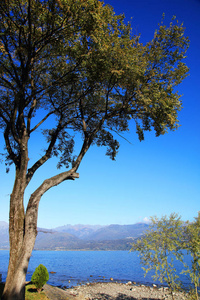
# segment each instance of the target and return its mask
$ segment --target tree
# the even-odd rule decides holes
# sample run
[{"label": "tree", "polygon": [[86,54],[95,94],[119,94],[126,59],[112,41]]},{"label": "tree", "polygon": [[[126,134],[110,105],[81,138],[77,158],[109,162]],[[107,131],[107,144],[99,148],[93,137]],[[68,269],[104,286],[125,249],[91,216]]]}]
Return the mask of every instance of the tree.
[{"label": "tree", "polygon": [[31,278],[32,283],[36,286],[38,292],[40,292],[41,291],[43,287],[49,279],[49,274],[47,269],[44,265],[40,264],[35,270]]},{"label": "tree", "polygon": [[[114,137],[115,132],[119,134],[128,130],[130,121],[135,121],[137,134],[141,142],[144,138],[144,132],[154,129],[157,136],[178,128],[178,112],[181,108],[180,96],[173,90],[187,75],[188,69],[182,60],[188,47],[188,40],[184,35],[183,25],[173,22],[167,27],[161,24],[153,39],[145,45],[141,44],[138,36],[132,36],[130,24],[125,24],[123,15],[115,15],[112,8],[97,0],[2,0],[0,4],[0,85],[1,90],[0,101],[0,125],[4,134],[7,170],[13,162],[16,174],[10,199],[9,227],[10,247],[10,257],[7,278],[2,299],[24,299],[25,276],[37,233],[37,218],[39,202],[43,194],[51,188],[67,180],[73,180],[79,177],[77,171],[82,160],[91,145],[107,146],[107,155],[114,160],[120,144]],[[46,178],[31,195],[26,210],[24,206],[24,192],[39,168],[53,156],[58,156],[58,167],[62,170],[50,178]],[[31,164],[29,142],[39,128],[46,137],[46,148],[42,156]],[[78,155],[74,154],[75,132],[82,136],[82,144]]]},{"label": "tree", "polygon": [[194,222],[190,223],[188,222],[187,226],[185,228],[185,232],[184,249],[188,251],[186,252],[191,255],[191,266],[184,264],[186,268],[187,269],[182,272],[190,275],[191,281],[194,285],[195,296],[196,300],[198,300],[198,291],[200,275],[200,212],[199,212],[197,217]]},{"label": "tree", "polygon": [[176,270],[174,266],[174,259],[178,260],[183,261],[182,245],[183,237],[183,223],[178,215],[174,214],[170,214],[169,218],[165,216],[160,219],[151,217],[151,221],[152,223],[149,230],[139,239],[134,243],[132,247],[132,251],[139,251],[140,260],[146,273],[145,272],[145,276],[149,271],[154,270],[155,274],[152,276],[154,280],[158,280],[162,283],[167,283],[169,287],[172,297],[174,300],[173,291],[176,289],[180,288],[180,284],[179,277]]}]

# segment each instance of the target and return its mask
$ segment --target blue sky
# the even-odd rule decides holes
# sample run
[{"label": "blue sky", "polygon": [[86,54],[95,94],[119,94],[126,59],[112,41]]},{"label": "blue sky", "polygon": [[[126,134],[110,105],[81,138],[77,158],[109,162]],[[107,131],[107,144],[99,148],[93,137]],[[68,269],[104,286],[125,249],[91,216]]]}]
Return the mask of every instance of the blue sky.
[{"label": "blue sky", "polygon": [[[186,29],[186,34],[190,39],[190,47],[187,53],[186,63],[190,69],[190,74],[178,88],[180,94],[182,94],[183,110],[178,114],[181,126],[178,130],[156,138],[152,132],[145,135],[145,141],[139,142],[134,132],[135,126],[131,123],[131,131],[124,136],[131,142],[131,144],[122,139],[119,139],[121,146],[115,162],[106,157],[104,148],[92,147],[86,155],[79,169],[80,178],[74,181],[67,181],[47,192],[41,199],[38,218],[38,226],[52,228],[66,224],[99,224],[103,225],[114,224],[132,224],[145,220],[154,215],[159,217],[175,212],[181,215],[184,220],[192,220],[200,209],[200,124],[199,120],[200,102],[199,96],[200,78],[199,72],[200,68],[200,35],[200,0],[108,0],[104,2],[112,5],[117,14],[124,13],[127,21],[131,20],[133,32],[137,34],[141,33],[141,40],[143,44],[153,38],[154,32],[162,18],[162,14],[165,13],[165,24],[169,24],[173,15],[176,15],[179,22],[183,22]],[[9,208],[9,195],[11,193],[14,177],[13,169],[6,175],[3,163],[0,170],[1,191],[0,196],[0,221],[8,222]],[[47,177],[54,175],[59,171],[55,168],[56,162],[54,159],[43,167],[36,175],[26,193],[26,201],[35,188]],[[33,152],[31,157],[32,162],[36,156],[41,154],[42,142],[37,136],[30,145]]]}]

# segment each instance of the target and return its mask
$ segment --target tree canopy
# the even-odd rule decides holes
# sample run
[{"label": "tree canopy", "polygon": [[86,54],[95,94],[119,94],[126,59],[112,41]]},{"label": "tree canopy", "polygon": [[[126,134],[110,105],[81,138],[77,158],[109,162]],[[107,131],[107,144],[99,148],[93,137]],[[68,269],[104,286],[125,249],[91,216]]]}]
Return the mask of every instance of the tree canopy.
[{"label": "tree canopy", "polygon": [[[119,144],[113,137],[112,130],[120,132],[128,130],[130,118],[135,121],[138,135],[140,140],[144,140],[144,131],[154,129],[157,136],[165,133],[168,129],[173,130],[178,126],[177,114],[181,107],[180,96],[173,90],[183,79],[186,75],[188,70],[185,64],[181,62],[188,46],[188,39],[183,36],[184,30],[181,25],[171,23],[169,27],[161,25],[155,33],[153,40],[144,45],[139,42],[139,37],[132,35],[130,24],[125,25],[123,15],[117,16],[110,7],[99,1],[65,1],[19,1],[15,0],[9,1],[3,0],[1,6],[0,49],[1,64],[0,68],[1,76],[0,83],[1,87],[0,116],[7,148],[8,158],[18,165],[20,161],[20,153],[22,146],[22,138],[25,133],[28,138],[53,114],[57,122],[55,126],[43,132],[47,137],[47,145],[45,154],[39,161],[30,168],[26,178],[30,179],[38,167],[46,161],[51,155],[60,155],[58,166],[67,165],[75,159],[72,157],[74,141],[72,131],[81,132],[87,146],[94,143],[108,147],[107,154],[114,160]],[[33,127],[31,122],[41,109],[45,109],[45,116]]]}]

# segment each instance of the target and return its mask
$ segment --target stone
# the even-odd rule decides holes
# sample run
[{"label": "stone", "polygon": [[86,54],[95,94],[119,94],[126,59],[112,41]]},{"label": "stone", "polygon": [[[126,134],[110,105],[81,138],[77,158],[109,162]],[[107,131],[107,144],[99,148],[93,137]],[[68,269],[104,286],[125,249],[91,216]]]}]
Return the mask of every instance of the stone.
[{"label": "stone", "polygon": [[75,296],[77,296],[79,294],[75,291],[70,291],[70,295]]}]

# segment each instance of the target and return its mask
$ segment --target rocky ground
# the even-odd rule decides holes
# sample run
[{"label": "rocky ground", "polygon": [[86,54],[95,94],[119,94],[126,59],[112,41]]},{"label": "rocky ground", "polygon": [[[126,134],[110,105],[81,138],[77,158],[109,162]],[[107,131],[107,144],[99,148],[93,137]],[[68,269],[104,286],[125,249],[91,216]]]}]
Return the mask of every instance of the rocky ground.
[{"label": "rocky ground", "polygon": [[[81,300],[95,300],[99,299],[104,300],[141,300],[168,299],[172,299],[168,288],[159,288],[155,285],[151,287],[141,286],[136,285],[131,282],[124,284],[111,282],[113,283],[92,283],[72,288],[62,291],[60,297],[67,297],[65,298],[57,298],[58,299],[67,299],[72,300],[70,299]],[[174,295],[174,300],[187,300],[187,294],[183,292],[175,292]],[[49,297],[50,295],[46,294],[50,299],[54,300],[56,299],[55,294],[54,294],[53,298]]]}]

